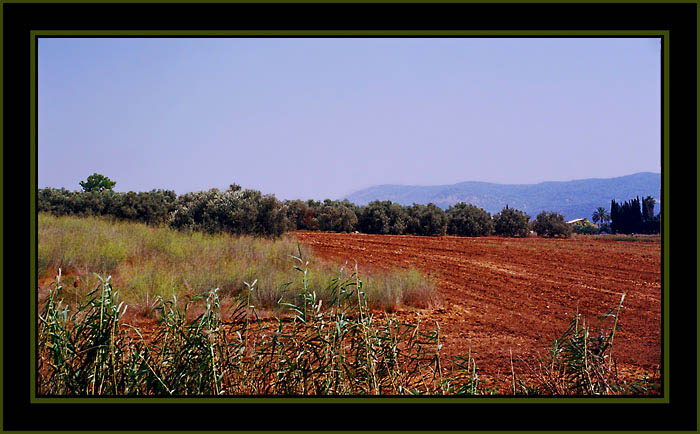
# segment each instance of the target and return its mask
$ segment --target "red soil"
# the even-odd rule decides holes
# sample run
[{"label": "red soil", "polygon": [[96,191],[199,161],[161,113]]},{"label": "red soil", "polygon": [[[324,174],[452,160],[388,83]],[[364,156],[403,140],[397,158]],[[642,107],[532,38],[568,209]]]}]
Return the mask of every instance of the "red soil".
[{"label": "red soil", "polygon": [[295,236],[322,258],[342,263],[357,260],[360,272],[375,268],[416,268],[435,280],[443,305],[427,309],[404,307],[395,314],[400,318],[414,322],[419,312],[424,325],[434,327],[438,322],[445,356],[468,353],[470,345],[480,371],[488,377],[501,378],[511,376],[511,351],[516,371],[527,372],[521,360],[533,365],[546,352],[547,346],[567,328],[571,317],[578,309],[592,326],[598,323],[598,317],[617,307],[622,293],[626,294],[613,347],[613,356],[623,371],[638,373],[657,370],[661,360],[661,241],[639,242],[583,239],[501,238],[432,237],[326,233],[297,231]]}]

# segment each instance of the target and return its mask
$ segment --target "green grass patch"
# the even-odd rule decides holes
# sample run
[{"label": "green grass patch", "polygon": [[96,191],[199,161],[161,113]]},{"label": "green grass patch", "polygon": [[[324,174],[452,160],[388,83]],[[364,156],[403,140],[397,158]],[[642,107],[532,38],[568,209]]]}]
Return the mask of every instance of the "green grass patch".
[{"label": "green grass patch", "polygon": [[[181,232],[165,227],[148,226],[144,224],[93,217],[57,217],[40,212],[38,230],[38,276],[45,278],[55,276],[61,268],[68,289],[75,298],[94,288],[98,281],[94,273],[112,276],[112,282],[120,288],[122,298],[125,302],[149,305],[157,297],[169,298],[173,296],[180,298],[218,288],[222,298],[236,296],[242,293],[248,283],[256,282],[257,290],[252,301],[258,308],[277,309],[279,301],[295,302],[304,277],[293,268],[300,265],[309,268],[308,285],[318,289],[321,299],[329,297],[321,290],[334,278],[354,272],[354,264],[343,267],[317,259],[308,248],[299,245],[291,234],[276,239],[195,232]],[[426,307],[438,300],[435,285],[415,270],[390,270],[362,276],[369,307],[392,311],[403,305]]]},{"label": "green grass patch", "polygon": [[598,235],[578,235],[579,238],[585,237],[587,239],[617,241],[640,242],[660,242],[661,238],[659,234],[648,235],[642,234],[602,234]]}]

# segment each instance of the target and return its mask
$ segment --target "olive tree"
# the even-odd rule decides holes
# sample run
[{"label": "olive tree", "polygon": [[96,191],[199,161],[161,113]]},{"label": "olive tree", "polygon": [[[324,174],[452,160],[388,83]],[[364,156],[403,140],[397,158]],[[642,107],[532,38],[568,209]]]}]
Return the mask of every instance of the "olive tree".
[{"label": "olive tree", "polygon": [[331,205],[325,205],[321,210],[318,216],[319,227],[323,231],[345,232],[349,232],[353,231],[358,220],[354,212],[345,206],[336,204],[335,206]]},{"label": "olive tree", "polygon": [[407,233],[418,235],[433,236],[438,236],[445,235],[448,221],[448,217],[442,209],[432,203],[425,205],[415,203],[407,209]]},{"label": "olive tree", "polygon": [[571,236],[572,232],[572,227],[568,224],[566,222],[563,215],[555,212],[549,212],[543,211],[537,215],[533,225],[533,229],[539,236],[546,237],[563,237],[567,238]]},{"label": "olive tree", "polygon": [[490,214],[483,209],[470,204],[460,202],[448,208],[446,212],[448,219],[447,233],[455,235],[472,237],[487,236],[491,234],[494,230],[494,225]]},{"label": "olive tree", "polygon": [[496,234],[501,236],[514,237],[519,236],[523,237],[528,235],[529,229],[529,215],[520,210],[510,208],[507,206],[501,211],[493,216],[494,228]]}]

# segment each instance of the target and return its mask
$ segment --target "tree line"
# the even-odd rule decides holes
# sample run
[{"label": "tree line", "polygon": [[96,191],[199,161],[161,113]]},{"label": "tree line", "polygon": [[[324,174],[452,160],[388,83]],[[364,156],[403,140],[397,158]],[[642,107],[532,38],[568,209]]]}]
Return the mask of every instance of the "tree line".
[{"label": "tree line", "polygon": [[630,233],[636,233],[651,234],[660,232],[660,226],[661,214],[654,215],[655,200],[652,196],[648,196],[640,201],[639,197],[624,202],[618,203],[614,200],[611,201],[610,221],[610,228],[612,232],[629,234]]},{"label": "tree line", "polygon": [[[361,207],[346,200],[291,200],[281,201],[270,195],[233,184],[226,190],[213,189],[180,195],[168,190],[154,190],[147,192],[114,192],[113,187],[117,183],[99,174],[94,174],[81,184],[82,192],[51,188],[39,189],[37,197],[37,211],[61,215],[86,215],[107,216],[154,225],[166,225],[179,230],[194,230],[212,233],[223,232],[277,237],[287,231],[300,230],[402,235],[406,234],[431,236],[454,235],[474,237],[493,235],[512,237],[523,237],[534,231],[541,237],[569,237],[573,230],[560,213],[542,212],[531,223],[529,215],[522,211],[508,207],[493,215],[481,208],[461,202],[444,210],[432,203],[406,206],[388,201],[374,201]],[[622,214],[615,213],[617,223]]]}]

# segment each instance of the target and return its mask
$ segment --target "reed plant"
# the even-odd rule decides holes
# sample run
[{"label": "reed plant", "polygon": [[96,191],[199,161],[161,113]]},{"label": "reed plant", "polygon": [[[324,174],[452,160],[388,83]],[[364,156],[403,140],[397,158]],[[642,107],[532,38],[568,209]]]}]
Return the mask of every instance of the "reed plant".
[{"label": "reed plant", "polygon": [[[289,301],[279,301],[279,311],[273,318],[261,319],[253,303],[258,282],[246,283],[246,289],[227,310],[223,310],[218,288],[184,300],[173,296],[169,299],[157,298],[158,320],[154,330],[146,332],[123,321],[126,306],[108,278],[99,277],[99,285],[72,308],[64,303],[60,269],[39,314],[37,352],[37,391],[40,396],[70,395],[147,396],[388,395],[480,395],[497,393],[482,382],[472,352],[444,361],[439,325],[430,328],[419,319],[413,323],[402,322],[390,313],[379,314],[369,309],[363,282],[355,268],[348,274],[341,269],[322,289],[310,285],[308,262],[296,255],[294,269],[300,276],[297,296]],[[605,317],[615,320],[608,335],[592,339],[589,327],[577,316],[570,327],[551,346],[550,359],[535,369],[531,380],[517,382],[513,371],[513,394],[592,395],[642,394],[658,392],[658,386],[647,377],[631,383],[619,380],[612,357],[615,330],[622,307],[622,299],[620,305]],[[187,312],[195,305],[203,306],[202,312],[193,318]]]},{"label": "reed plant", "polygon": [[[341,271],[317,292],[310,284],[308,262],[295,255],[301,286],[296,297],[288,302],[279,301],[279,313],[271,320],[261,320],[253,303],[257,282],[247,283],[245,292],[237,297],[229,312],[223,313],[218,288],[186,300],[157,298],[158,323],[150,335],[122,321],[127,307],[113,288],[110,278],[99,278],[100,284],[71,309],[62,299],[63,287],[60,270],[39,314],[37,353],[37,393],[44,396],[63,395],[210,396],[233,395],[347,395],[483,393],[471,380],[477,369],[470,355],[466,370],[458,362],[450,372],[441,365],[439,331],[426,329],[421,323],[407,324],[388,314],[378,315],[369,309],[363,283],[356,269],[350,274]],[[194,304],[204,304],[203,312],[192,319],[187,312]]]},{"label": "reed plant", "polygon": [[571,317],[568,327],[549,347],[545,357],[540,358],[537,366],[533,367],[526,364],[533,379],[528,382],[519,382],[518,387],[513,377],[514,393],[519,394],[572,395],[608,395],[653,394],[660,392],[660,379],[646,376],[632,380],[621,378],[613,356],[615,336],[619,328],[619,321],[626,295],[622,294],[620,301],[617,306],[598,318],[597,322],[592,324],[578,312]]}]

